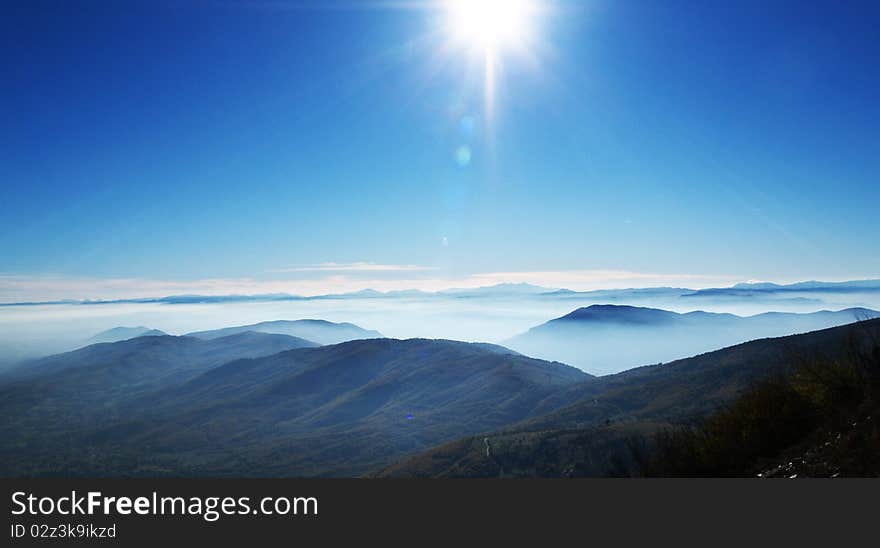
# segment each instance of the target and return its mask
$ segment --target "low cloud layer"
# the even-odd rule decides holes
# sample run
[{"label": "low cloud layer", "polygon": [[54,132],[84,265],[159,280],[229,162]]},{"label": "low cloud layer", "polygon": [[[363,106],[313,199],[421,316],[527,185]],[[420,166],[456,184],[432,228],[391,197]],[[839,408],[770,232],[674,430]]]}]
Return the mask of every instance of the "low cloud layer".
[{"label": "low cloud layer", "polygon": [[272,270],[272,272],[279,273],[318,272],[412,272],[436,270],[436,267],[431,267],[415,265],[396,265],[378,264],[365,262],[345,263],[337,263],[329,262],[310,265],[290,267]]},{"label": "low cloud layer", "polygon": [[[731,276],[710,276],[686,274],[658,274],[611,270],[583,270],[480,273],[462,277],[433,276],[435,268],[412,265],[379,265],[371,263],[352,263],[346,264],[327,263],[278,271],[289,275],[282,279],[234,278],[213,278],[194,280],[164,280],[137,278],[109,278],[54,276],[0,276],[0,302],[33,302],[63,300],[100,300],[159,297],[184,294],[217,295],[249,295],[283,293],[306,296],[351,292],[369,288],[381,291],[415,289],[425,291],[437,291],[452,288],[471,288],[506,283],[527,283],[547,287],[580,290],[667,286],[697,288],[729,285],[742,280]],[[401,273],[420,273],[419,276],[401,277]]]}]

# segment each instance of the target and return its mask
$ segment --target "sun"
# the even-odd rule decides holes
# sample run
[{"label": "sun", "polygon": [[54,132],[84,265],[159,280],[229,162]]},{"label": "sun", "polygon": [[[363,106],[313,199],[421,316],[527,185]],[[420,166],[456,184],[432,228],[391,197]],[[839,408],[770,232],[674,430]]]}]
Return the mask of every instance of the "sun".
[{"label": "sun", "polygon": [[529,41],[536,9],[533,1],[526,0],[446,0],[449,30],[455,41],[472,50],[489,56],[506,49],[520,49]]},{"label": "sun", "polygon": [[548,17],[556,11],[551,0],[440,0],[431,4],[432,9],[440,8],[443,16],[440,23],[445,40],[442,49],[446,59],[454,61],[457,66],[466,67],[468,84],[475,73],[473,69],[482,68],[484,115],[487,121],[491,122],[499,89],[505,74],[524,70],[536,73],[543,67],[541,55],[548,50],[547,45],[539,35],[544,33]]}]

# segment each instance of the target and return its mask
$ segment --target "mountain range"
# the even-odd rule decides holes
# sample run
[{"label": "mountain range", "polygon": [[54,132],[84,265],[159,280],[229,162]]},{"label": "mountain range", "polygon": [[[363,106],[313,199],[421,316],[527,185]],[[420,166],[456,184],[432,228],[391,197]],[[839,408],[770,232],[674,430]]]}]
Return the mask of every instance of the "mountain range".
[{"label": "mountain range", "polygon": [[505,283],[473,288],[454,288],[433,292],[413,289],[397,290],[384,292],[368,289],[344,293],[306,296],[283,293],[245,295],[172,295],[160,297],[105,300],[98,299],[82,300],[69,299],[40,302],[0,302],[0,306],[31,306],[49,304],[77,304],[92,305],[130,303],[194,304],[351,299],[366,299],[412,297],[463,298],[524,297],[548,299],[573,299],[600,302],[651,299],[663,299],[667,301],[682,298],[687,300],[736,299],[758,300],[775,303],[799,299],[805,302],[821,302],[810,296],[856,293],[880,294],[880,279],[837,282],[808,281],[789,284],[778,284],[765,282],[736,284],[728,287],[697,289],[670,287],[631,288],[578,291],[562,288],[551,288],[525,283]]},{"label": "mountain range", "polygon": [[[544,399],[563,386],[589,380],[590,376],[570,366],[524,357],[501,347],[452,341],[375,339],[351,341],[337,345],[291,349],[260,358],[238,359],[268,352],[265,345],[297,347],[305,343],[286,336],[248,332],[210,340],[187,337],[146,337],[93,346],[33,364],[27,373],[0,386],[0,412],[20,419],[6,422],[0,433],[0,473],[18,475],[57,473],[81,475],[357,475],[412,452],[477,431],[495,428],[530,417]],[[67,445],[73,435],[80,443]]]},{"label": "mountain range", "polygon": [[230,327],[214,330],[193,332],[186,335],[188,336],[203,339],[211,339],[246,332],[272,333],[292,336],[310,340],[322,345],[339,343],[347,341],[361,339],[380,338],[384,336],[377,331],[367,330],[350,323],[336,323],[323,320],[305,319],[301,320],[280,320],[263,322],[249,325]]},{"label": "mountain range", "polygon": [[254,358],[292,349],[318,347],[317,343],[285,335],[246,332],[208,340],[191,337],[159,336],[142,336],[111,343],[99,343],[72,351],[28,362],[6,373],[0,386],[1,399],[7,403],[22,400],[32,401],[43,394],[60,399],[52,406],[63,405],[63,399],[68,398],[74,403],[84,399],[91,401],[103,400],[102,406],[107,408],[115,397],[126,399],[136,394],[173,385],[218,366],[242,358]]},{"label": "mountain range", "polygon": [[[628,439],[718,412],[760,379],[787,371],[801,356],[843,356],[849,340],[880,336],[880,319],[795,336],[758,340],[666,364],[643,367],[597,378],[567,364],[528,357],[502,346],[444,340],[367,338],[326,345],[289,335],[231,328],[185,336],[143,336],[85,348],[29,362],[0,377],[0,432],[0,476],[357,476],[602,475],[621,463]],[[718,329],[749,318],[614,307],[575,310],[563,323],[651,327],[710,322]],[[267,322],[253,325],[281,329],[312,327],[364,334],[343,324]]]},{"label": "mountain range", "polygon": [[775,337],[816,330],[880,316],[878,312],[862,308],[853,308],[834,312],[826,311],[805,314],[789,313],[766,313],[747,317],[698,311],[682,314],[653,308],[613,305],[593,305],[579,309],[535,327],[505,342],[511,348],[527,355],[564,362],[598,375],[614,373],[648,363],[665,362],[764,337]]},{"label": "mountain range", "polygon": [[[97,343],[116,342],[139,337],[168,335],[163,330],[142,326],[134,327],[118,326],[87,337],[67,332],[74,330],[54,331],[44,331],[38,328],[29,333],[27,338],[13,337],[6,339],[0,337],[0,374],[24,367],[29,363],[46,356],[69,351]],[[356,339],[379,338],[384,336],[377,331],[364,329],[352,323],[338,323],[314,319],[278,320],[190,333],[186,335],[201,339],[218,338],[240,333],[251,332],[287,335],[316,343],[317,345],[338,343]]]},{"label": "mountain range", "polygon": [[158,329],[153,329],[146,327],[140,326],[138,327],[116,327],[101,332],[93,336],[86,341],[86,345],[99,343],[116,342],[143,336],[160,336],[168,334]]},{"label": "mountain range", "polygon": [[[844,379],[838,375],[848,367],[854,353],[868,356],[875,380],[880,372],[880,320],[875,319],[804,334],[754,341],[666,364],[647,366],[565,387],[543,402],[544,413],[499,430],[466,437],[405,459],[376,473],[383,477],[558,477],[612,475],[639,467],[633,460],[648,449],[640,444],[675,425],[691,425],[727,409],[744,395],[751,395],[763,382],[795,374],[797,383],[805,383],[807,370],[827,377],[811,380],[826,391]],[[749,408],[750,428],[772,430],[774,421],[783,421],[784,402],[759,400],[758,408]],[[879,472],[875,455],[869,453],[867,467]],[[820,440],[824,452],[834,441]],[[741,446],[737,451],[746,452],[754,448]],[[859,417],[860,421],[872,421],[869,415]],[[842,369],[835,370],[836,364],[846,364]],[[855,439],[864,446],[868,439]],[[775,410],[763,409],[771,405],[778,406]],[[761,416],[761,422],[753,422],[756,415]],[[876,408],[877,402],[872,400],[868,404]],[[734,432],[745,437],[749,432]]]}]

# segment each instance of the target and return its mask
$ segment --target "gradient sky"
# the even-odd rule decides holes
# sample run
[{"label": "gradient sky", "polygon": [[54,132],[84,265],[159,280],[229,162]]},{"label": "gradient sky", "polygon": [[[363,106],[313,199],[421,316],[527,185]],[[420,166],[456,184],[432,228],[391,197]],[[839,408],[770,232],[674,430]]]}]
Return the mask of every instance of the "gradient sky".
[{"label": "gradient sky", "polygon": [[[492,113],[487,113],[480,61],[449,45],[441,9],[419,9],[419,2],[180,2],[4,2],[0,19],[0,276],[10,295],[33,298],[88,295],[90,284],[117,283],[118,292],[152,283],[150,294],[215,284],[216,291],[280,290],[303,293],[370,285],[384,289],[466,281],[530,281],[554,286],[601,285],[687,284],[697,286],[756,279],[782,281],[879,277],[880,128],[880,6],[877,2],[601,1],[546,3],[527,54],[502,56]],[[466,146],[471,156],[466,166],[456,151]]]}]

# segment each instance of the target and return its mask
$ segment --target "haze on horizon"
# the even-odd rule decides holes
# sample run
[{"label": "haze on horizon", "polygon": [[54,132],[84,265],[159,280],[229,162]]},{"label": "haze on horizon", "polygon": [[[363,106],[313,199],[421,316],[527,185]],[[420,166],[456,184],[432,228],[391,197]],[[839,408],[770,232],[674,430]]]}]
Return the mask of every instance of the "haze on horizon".
[{"label": "haze on horizon", "polygon": [[[693,291],[671,289],[574,293],[544,292],[542,288],[516,286],[437,294],[409,293],[380,296],[355,294],[330,298],[302,299],[219,299],[213,302],[186,299],[151,302],[112,302],[104,304],[71,303],[0,307],[0,367],[30,358],[69,350],[86,345],[96,333],[121,326],[144,326],[173,335],[278,320],[317,319],[348,323],[380,332],[382,336],[401,339],[412,338],[443,339],[504,344],[531,329],[582,307],[612,304],[682,312],[702,311],[747,316],[768,312],[809,314],[824,310],[847,311],[838,314],[834,322],[852,322],[877,314],[869,309],[880,312],[880,281],[860,288],[857,283],[830,290],[826,285],[797,291],[709,290],[695,295]],[[537,357],[569,362],[571,356],[598,357],[613,355],[619,349],[633,349],[632,340],[657,340],[658,334],[650,327],[643,333],[628,331],[608,333],[598,341],[578,336],[551,344],[541,340],[516,349]],[[807,325],[817,328],[834,325],[823,320],[806,324],[795,324],[780,317],[747,332],[725,333],[663,335],[663,344],[673,349],[660,354],[657,359],[686,356],[678,351],[684,347],[696,352],[714,349],[715,344],[729,344],[754,338],[799,332]],[[631,357],[618,363],[601,363],[602,369],[588,369],[591,373],[603,373],[643,364]],[[590,352],[575,352],[576,345],[590,344]],[[652,356],[651,349],[644,349],[640,356]],[[570,364],[581,366],[578,359]]]}]

